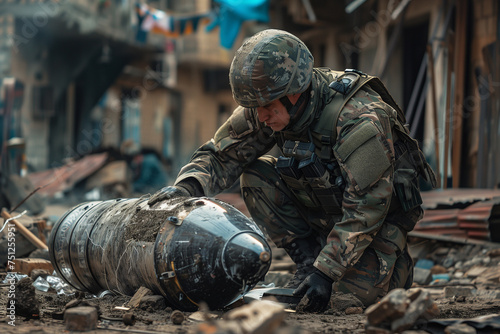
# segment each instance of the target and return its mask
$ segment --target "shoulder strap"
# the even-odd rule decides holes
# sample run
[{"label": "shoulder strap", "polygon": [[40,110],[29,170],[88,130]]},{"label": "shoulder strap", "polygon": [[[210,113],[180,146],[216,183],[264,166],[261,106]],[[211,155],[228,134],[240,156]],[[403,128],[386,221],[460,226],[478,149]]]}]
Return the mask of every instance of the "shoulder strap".
[{"label": "shoulder strap", "polygon": [[363,86],[367,84],[381,96],[383,100],[394,108],[397,112],[397,119],[404,125],[406,122],[404,113],[394,100],[383,83],[378,77],[370,76],[359,71],[347,69],[343,74],[339,76],[328,86],[335,91],[332,99],[325,107],[315,125],[314,132],[321,134],[320,140],[325,143],[325,137],[328,136],[331,144],[335,142],[337,135],[337,124],[340,113],[346,104]]}]

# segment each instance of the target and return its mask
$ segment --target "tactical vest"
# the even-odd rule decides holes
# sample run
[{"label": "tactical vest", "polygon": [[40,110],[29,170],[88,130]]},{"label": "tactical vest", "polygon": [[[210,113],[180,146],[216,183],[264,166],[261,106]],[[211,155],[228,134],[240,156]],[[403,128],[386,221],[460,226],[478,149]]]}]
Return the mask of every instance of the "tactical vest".
[{"label": "tactical vest", "polygon": [[382,97],[384,102],[388,104],[396,111],[395,115],[388,115],[394,122],[395,137],[399,139],[395,145],[396,157],[394,183],[395,192],[404,211],[408,211],[422,203],[418,186],[418,174],[435,186],[435,177],[418,146],[417,141],[410,137],[407,129],[404,125],[406,122],[404,114],[381,81],[376,77],[367,75],[355,70],[347,70],[343,72],[334,72],[335,80],[328,86],[335,91],[334,96],[321,112],[318,119],[312,124],[308,140],[287,140],[281,143],[283,155],[278,158],[276,167],[283,180],[301,203],[307,207],[317,209],[323,209],[327,215],[337,215],[342,213],[341,208],[345,181],[342,176],[340,168],[337,161],[333,155],[333,149],[337,136],[337,124],[340,113],[350,98],[364,86],[367,85]]}]

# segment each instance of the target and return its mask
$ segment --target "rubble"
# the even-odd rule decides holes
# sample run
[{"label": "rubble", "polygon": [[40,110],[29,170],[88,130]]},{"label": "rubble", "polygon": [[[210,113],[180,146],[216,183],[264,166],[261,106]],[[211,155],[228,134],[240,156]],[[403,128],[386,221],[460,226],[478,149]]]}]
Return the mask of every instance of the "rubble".
[{"label": "rubble", "polygon": [[[164,297],[141,285],[132,296],[115,295],[113,291],[105,290],[95,294],[56,289],[57,284],[63,283],[59,277],[48,269],[41,269],[33,263],[47,263],[33,257],[41,252],[34,247],[18,259],[17,263],[27,263],[32,268],[20,270],[31,275],[9,275],[12,281],[18,283],[23,279],[31,277],[31,283],[22,283],[22,291],[28,291],[29,299],[20,298],[15,302],[33,308],[22,315],[18,314],[17,331],[27,333],[31,330],[42,333],[66,331],[64,316],[70,309],[81,307],[96,308],[98,316],[96,329],[124,330],[125,326],[133,326],[135,331],[147,333],[169,332],[176,333],[208,333],[216,330],[220,333],[259,333],[260,329],[270,330],[268,326],[278,326],[269,333],[277,334],[333,332],[366,333],[389,333],[422,334],[433,328],[439,328],[440,333],[455,333],[480,331],[479,326],[496,327],[494,315],[498,313],[500,306],[500,244],[457,241],[442,239],[410,237],[409,247],[416,264],[414,287],[410,290],[394,290],[378,303],[366,309],[353,294],[332,293],[328,311],[318,314],[299,314],[291,311],[296,300],[289,296],[290,292],[282,288],[293,275],[295,266],[281,249],[272,248],[272,261],[270,271],[252,292],[235,301],[224,310],[203,310],[195,312],[177,310],[176,307],[166,307]],[[270,296],[278,298],[281,311],[269,319],[263,315],[257,316],[265,308],[261,306],[255,309],[248,308],[253,302],[258,305]],[[154,240],[155,234],[149,230],[145,235],[136,230],[128,234],[135,240],[147,239]],[[38,318],[42,321],[37,325],[25,323],[24,319]],[[11,333],[7,323],[0,323],[0,332]],[[422,281],[416,277],[419,269],[426,271],[426,278]],[[45,233],[50,232],[54,225],[53,218],[48,220]],[[9,283],[0,271],[0,277],[5,289]],[[243,326],[247,319],[252,319],[253,328]],[[239,317],[231,318],[227,316],[234,311]],[[4,293],[0,303],[9,302]],[[41,231],[30,229],[37,237]],[[24,216],[23,220],[23,224],[31,218]],[[482,315],[490,315],[490,317],[473,318]]]},{"label": "rubble", "polygon": [[439,312],[428,291],[419,288],[407,290],[401,289],[395,289],[391,291],[378,303],[372,305],[366,309],[367,321],[367,327],[370,327],[373,332],[378,328],[389,331],[399,333],[412,327],[419,318],[427,320],[436,316]]},{"label": "rubble", "polygon": [[64,313],[64,319],[65,325],[66,330],[71,331],[89,331],[93,330],[97,328],[98,314],[96,308],[88,306],[77,306],[79,307],[68,308]]}]

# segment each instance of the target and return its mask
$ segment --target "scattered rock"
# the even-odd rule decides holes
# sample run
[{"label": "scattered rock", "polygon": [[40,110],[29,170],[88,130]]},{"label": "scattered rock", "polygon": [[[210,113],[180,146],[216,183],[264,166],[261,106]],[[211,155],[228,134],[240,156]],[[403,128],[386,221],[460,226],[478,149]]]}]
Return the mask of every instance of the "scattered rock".
[{"label": "scattered rock", "polygon": [[450,286],[448,286],[444,288],[444,294],[445,298],[458,297],[469,297],[473,295],[473,291],[476,290],[471,287]]},{"label": "scattered rock", "polygon": [[139,303],[139,307],[144,310],[160,310],[165,309],[166,305],[165,299],[163,296],[159,295],[146,295],[141,298]]},{"label": "scattered rock", "polygon": [[363,313],[363,308],[361,307],[349,307],[345,310],[345,314],[348,315],[355,314],[359,314]]},{"label": "scattered rock", "polygon": [[403,289],[394,289],[379,302],[380,303],[373,304],[366,309],[365,314],[366,314],[368,323],[373,326],[376,326],[383,322],[387,321],[391,321],[400,317],[403,316],[410,302],[410,300],[405,290]]},{"label": "scattered rock", "polygon": [[44,278],[52,274],[47,270],[45,269],[33,269],[30,274],[31,279],[34,281],[40,276],[41,276]]},{"label": "scattered rock", "polygon": [[405,291],[404,289],[395,289],[391,291],[383,298],[379,302],[368,307],[365,313],[367,316],[367,333],[379,334],[396,332],[399,333],[410,328],[420,319],[429,320],[439,314],[439,309],[431,297],[431,294],[426,290],[418,288]]},{"label": "scattered rock", "polygon": [[36,297],[35,287],[33,286],[33,282],[30,277],[26,277],[17,282],[15,290],[16,291],[14,299],[16,315],[23,316],[29,318],[39,318],[39,303]]},{"label": "scattered rock", "polygon": [[358,307],[364,309],[364,305],[354,294],[350,293],[335,292],[331,297],[330,302],[330,307],[331,311],[344,313],[349,308],[354,308]]},{"label": "scattered rock", "polygon": [[430,269],[415,267],[414,270],[414,282],[421,285],[426,285],[430,283],[432,279],[432,274]]},{"label": "scattered rock", "polygon": [[88,306],[81,306],[77,307],[74,307],[66,310],[64,314],[64,319],[66,330],[73,331],[88,331],[96,329],[97,325],[98,317],[98,313],[96,308]]},{"label": "scattered rock", "polygon": [[476,329],[466,324],[461,323],[463,324],[456,324],[448,326],[444,329],[445,334],[476,334]]}]

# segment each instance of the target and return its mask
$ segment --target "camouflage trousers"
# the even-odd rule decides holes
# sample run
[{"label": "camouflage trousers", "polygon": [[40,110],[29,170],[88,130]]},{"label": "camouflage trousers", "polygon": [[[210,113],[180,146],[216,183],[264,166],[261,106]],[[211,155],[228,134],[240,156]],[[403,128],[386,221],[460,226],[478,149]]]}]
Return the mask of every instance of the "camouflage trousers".
[{"label": "camouflage trousers", "polygon": [[[276,157],[268,156],[263,156],[246,168],[240,179],[243,198],[252,217],[261,230],[280,248],[285,247],[297,238],[315,239],[324,247],[328,235],[337,220],[338,222],[342,217],[327,216],[321,209],[317,210],[311,209],[302,205],[281,179],[275,168]],[[386,273],[381,273],[381,252],[385,252],[384,247],[368,247],[355,265],[347,270],[341,280],[334,283],[334,291],[354,294],[367,306],[375,302],[390,290],[396,288],[409,288],[413,281],[413,261],[408,253],[406,243],[406,236],[404,236],[404,245],[400,245],[402,249],[394,249],[395,255],[391,255],[394,260],[390,270]]]}]

